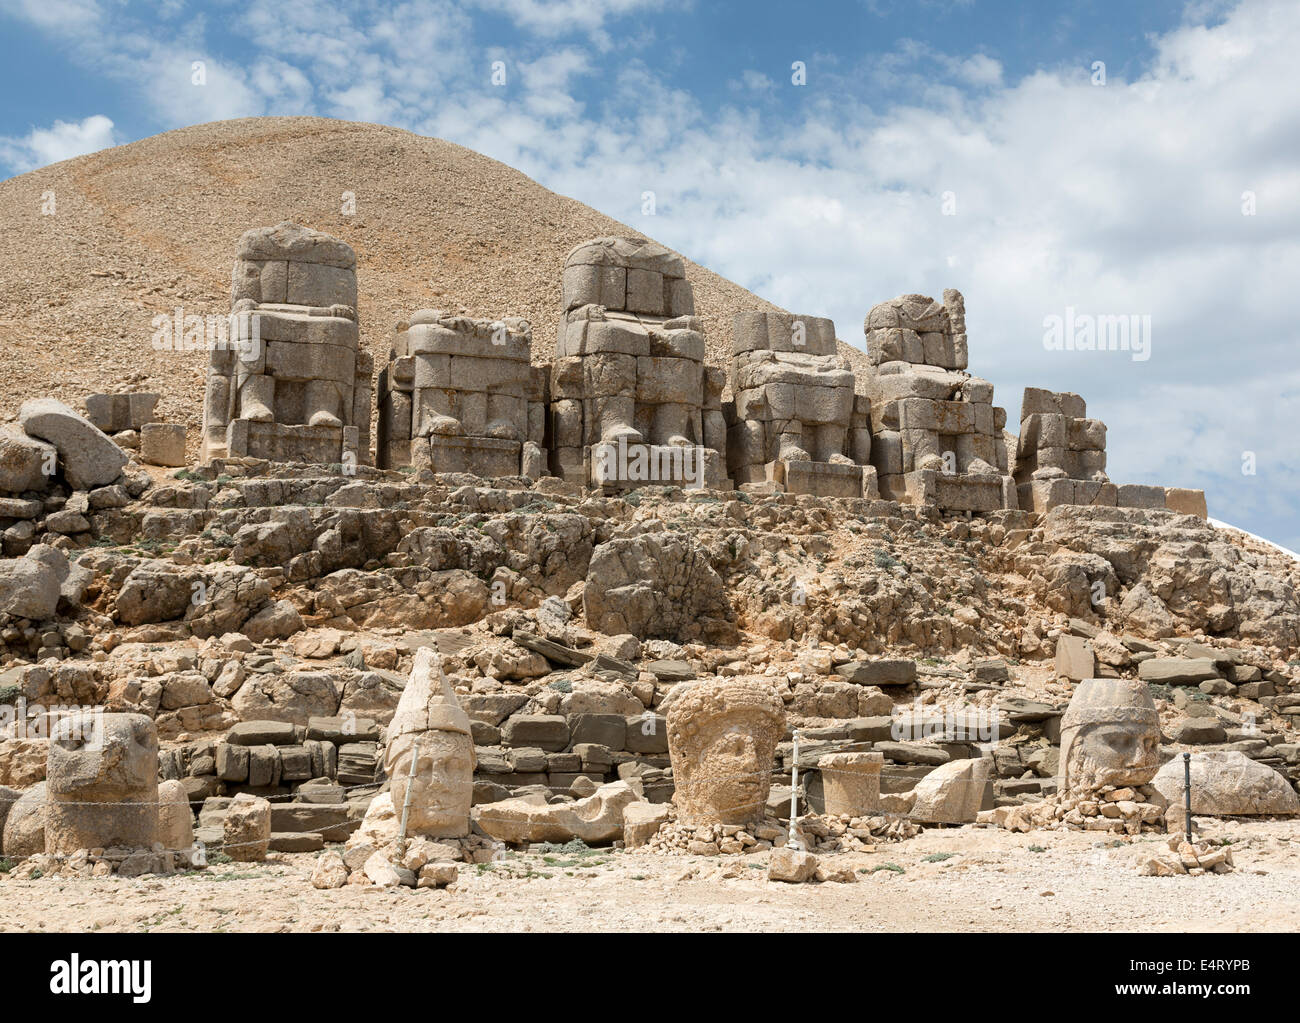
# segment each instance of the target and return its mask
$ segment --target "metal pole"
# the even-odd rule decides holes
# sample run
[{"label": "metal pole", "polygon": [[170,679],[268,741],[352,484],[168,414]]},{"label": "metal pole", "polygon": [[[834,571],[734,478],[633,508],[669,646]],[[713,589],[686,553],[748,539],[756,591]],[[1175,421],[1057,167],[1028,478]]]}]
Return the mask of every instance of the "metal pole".
[{"label": "metal pole", "polygon": [[792,787],[788,845],[793,849],[799,849],[800,845],[796,836],[798,768],[799,749],[798,730],[794,729],[793,735],[792,774],[791,789]]},{"label": "metal pole", "polygon": [[1192,817],[1190,765],[1191,756],[1190,752],[1183,752],[1185,775],[1185,819],[1186,839],[1188,844],[1192,844]]},{"label": "metal pole", "polygon": [[397,855],[399,860],[404,856],[406,849],[406,836],[409,811],[413,796],[413,782],[416,772],[416,766],[418,758],[418,738],[411,746],[411,759],[407,787],[404,799],[397,846]]}]

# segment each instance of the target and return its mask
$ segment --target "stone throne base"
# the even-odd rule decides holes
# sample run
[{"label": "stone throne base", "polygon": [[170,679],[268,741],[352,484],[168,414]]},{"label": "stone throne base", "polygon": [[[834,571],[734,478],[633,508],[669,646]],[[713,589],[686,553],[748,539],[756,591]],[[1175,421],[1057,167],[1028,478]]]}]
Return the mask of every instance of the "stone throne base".
[{"label": "stone throne base", "polygon": [[348,463],[359,466],[370,454],[360,452],[360,429],[355,426],[321,426],[293,425],[236,419],[227,426],[225,452],[209,451],[209,459],[220,457],[252,457],[278,462],[295,462],[327,465]]},{"label": "stone throne base", "polygon": [[805,460],[788,461],[779,459],[764,465],[765,481],[781,486],[786,493],[823,497],[876,499],[879,495],[876,469],[869,465],[851,465]]},{"label": "stone throne base", "polygon": [[716,450],[699,446],[682,447],[666,445],[634,444],[604,442],[591,445],[584,453],[583,477],[590,488],[611,491],[631,490],[644,486],[677,486],[713,490],[731,490],[731,482],[724,472],[721,455]]},{"label": "stone throne base", "polygon": [[919,506],[934,506],[943,511],[980,513],[1019,507],[1017,491],[1012,476],[976,476],[965,474],[948,475],[934,470],[918,470],[901,475],[902,489],[897,484],[901,477],[886,477],[882,487],[882,497]]},{"label": "stone throne base", "polygon": [[501,438],[432,436],[416,438],[410,441],[410,465],[417,470],[426,468],[436,473],[468,473],[484,478],[512,477],[521,475],[522,441]]}]

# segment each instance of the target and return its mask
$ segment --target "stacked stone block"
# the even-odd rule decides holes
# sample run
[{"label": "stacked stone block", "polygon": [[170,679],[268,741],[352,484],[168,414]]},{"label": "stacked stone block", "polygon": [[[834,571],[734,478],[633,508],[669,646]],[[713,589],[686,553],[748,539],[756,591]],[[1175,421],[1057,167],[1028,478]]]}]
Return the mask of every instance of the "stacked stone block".
[{"label": "stacked stone block", "polygon": [[90,394],[84,400],[88,420],[101,431],[111,436],[123,433],[140,431],[145,424],[154,422],[154,410],[159,399],[158,393],[134,393]]},{"label": "stacked stone block", "polygon": [[509,318],[493,321],[454,316],[437,310],[421,310],[399,325],[387,366],[380,374],[378,458],[382,468],[410,465],[438,472],[469,472],[488,478],[521,475],[537,478],[549,472],[544,444],[548,367],[531,365],[531,328],[525,319]]},{"label": "stacked stone block", "polygon": [[1117,502],[1117,488],[1106,477],[1106,426],[1099,420],[1087,418],[1085,400],[1077,394],[1026,388],[1023,396],[1015,463],[1015,473],[1021,509],[1044,513],[1057,505],[1068,504],[1114,506]]},{"label": "stacked stone block", "polygon": [[853,373],[837,353],[834,323],[826,318],[766,312],[749,312],[735,316],[731,371],[734,400],[726,406],[728,468],[736,485],[772,483],[794,493],[844,497],[876,497],[875,471],[870,467],[869,400],[855,395]]},{"label": "stacked stone block", "polygon": [[964,301],[959,291],[947,289],[942,303],[922,295],[907,295],[873,306],[864,324],[871,370],[866,381],[872,424],[872,462],[878,473],[881,496],[918,505],[934,505],[944,510],[981,512],[1018,507],[1014,481],[1009,471],[1010,455],[1004,436],[1005,410],[993,406],[993,384],[967,373],[967,348]]},{"label": "stacked stone block", "polygon": [[577,246],[567,258],[563,276],[563,310],[551,380],[551,403],[554,470],[568,481],[619,489],[648,484],[700,484],[714,489],[724,485],[722,447],[725,443],[721,412],[722,377],[704,366],[705,342],[682,259],[653,242],[629,238],[598,238]]},{"label": "stacked stone block", "polygon": [[205,400],[203,458],[248,456],[280,461],[357,464],[369,463],[372,360],[358,345],[356,262],[352,247],[328,235],[286,222],[275,227],[249,230],[240,240],[232,283],[232,336],[229,344],[211,351]]}]

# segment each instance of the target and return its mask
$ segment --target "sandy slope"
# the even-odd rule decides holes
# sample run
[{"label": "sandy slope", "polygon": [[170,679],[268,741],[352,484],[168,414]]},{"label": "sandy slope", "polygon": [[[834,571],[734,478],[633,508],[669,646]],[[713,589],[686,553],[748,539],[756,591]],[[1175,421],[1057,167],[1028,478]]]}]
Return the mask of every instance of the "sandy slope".
[{"label": "sandy slope", "polygon": [[[0,183],[0,420],[11,417],[26,397],[52,394],[75,402],[87,393],[130,386],[162,393],[159,417],[190,424],[193,448],[201,415],[203,355],[152,351],[150,319],[179,306],[199,315],[226,313],[236,240],[245,229],[291,219],[334,234],[351,243],[358,253],[363,343],[383,362],[394,322],[416,308],[437,307],[480,316],[523,315],[534,324],[534,361],[550,358],[558,320],[562,261],[574,244],[596,235],[637,232],[569,198],[554,194],[511,168],[454,144],[372,124],[296,117],[227,121],[186,128],[68,161]],[[721,363],[730,342],[732,316],[745,308],[775,308],[754,295],[688,260],[687,266],[710,341],[710,361]],[[343,193],[355,194],[356,214],[341,214]],[[55,214],[42,215],[43,195],[53,192]]]}]

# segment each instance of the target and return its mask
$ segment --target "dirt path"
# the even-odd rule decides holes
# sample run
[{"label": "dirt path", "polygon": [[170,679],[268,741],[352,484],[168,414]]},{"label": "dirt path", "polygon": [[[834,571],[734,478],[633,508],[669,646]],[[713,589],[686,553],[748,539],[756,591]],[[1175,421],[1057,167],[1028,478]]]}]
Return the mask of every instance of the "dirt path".
[{"label": "dirt path", "polygon": [[581,856],[519,854],[497,864],[462,867],[460,880],[448,890],[315,890],[308,881],[314,855],[277,855],[264,864],[223,864],[192,875],[164,879],[0,881],[0,928],[9,931],[96,930],[138,932],[211,931],[783,931],[1296,930],[1300,922],[1300,822],[1242,822],[1210,825],[1207,835],[1232,840],[1238,870],[1223,876],[1141,878],[1126,861],[1132,848],[1110,848],[1093,833],[1041,833],[1022,835],[976,828],[930,830],[905,843],[878,846],[876,853],[839,855],[835,861],[854,866],[860,880],[854,884],[780,885],[765,880],[766,857],[674,858],[597,849]]}]

